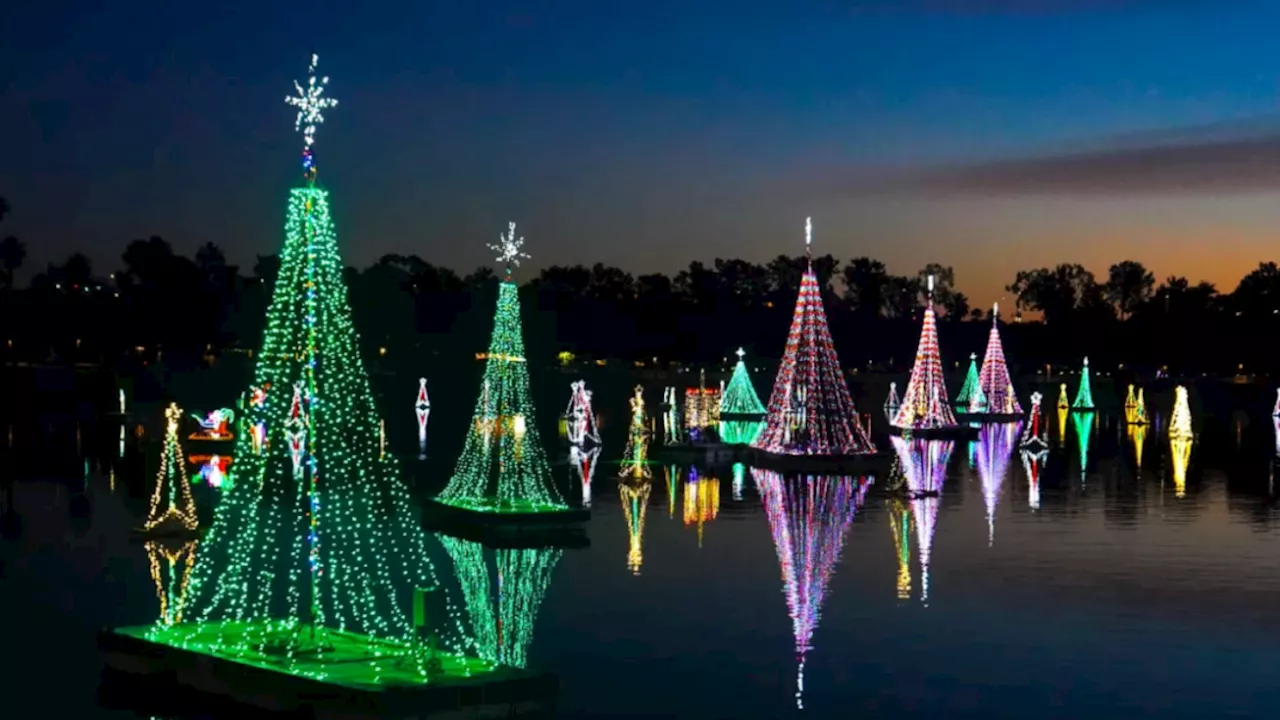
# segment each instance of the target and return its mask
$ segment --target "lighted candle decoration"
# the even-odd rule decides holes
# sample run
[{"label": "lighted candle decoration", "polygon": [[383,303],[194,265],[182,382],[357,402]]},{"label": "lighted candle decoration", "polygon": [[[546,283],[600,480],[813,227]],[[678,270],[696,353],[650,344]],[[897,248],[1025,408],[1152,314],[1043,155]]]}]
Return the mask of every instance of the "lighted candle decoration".
[{"label": "lighted candle decoration", "polygon": [[425,459],[426,452],[427,426],[431,409],[431,405],[426,386],[427,378],[420,378],[414,405],[418,431],[419,459]]},{"label": "lighted candle decoration", "polygon": [[1009,464],[1020,429],[1019,424],[984,424],[979,433],[977,460],[977,469],[981,481],[987,514],[989,547],[994,544],[994,534],[995,514],[1002,483],[1008,471]]},{"label": "lighted candle decoration", "polygon": [[897,412],[901,405],[901,403],[896,386],[896,382],[891,381],[889,387],[888,395],[884,404],[884,411],[887,418],[891,419]]},{"label": "lighted candle decoration", "polygon": [[1185,440],[1189,441],[1193,439],[1192,422],[1187,389],[1183,386],[1176,386],[1175,391],[1175,402],[1169,426],[1169,437],[1172,439]]},{"label": "lighted candle decoration", "polygon": [[1041,449],[1047,449],[1048,445],[1046,424],[1041,411],[1041,406],[1043,395],[1037,391],[1031,394],[1031,405],[1024,425],[1024,429],[1019,443],[1021,447],[1034,450]]},{"label": "lighted candle decoration", "polygon": [[781,570],[789,616],[792,622],[798,666],[795,696],[797,708],[803,709],[804,672],[807,655],[813,648],[813,637],[818,625],[828,586],[838,563],[848,529],[871,484],[869,479],[844,476],[808,476],[787,480],[777,472],[752,469],[760,490]]},{"label": "lighted candle decoration", "polygon": [[893,436],[891,440],[906,478],[912,511],[917,532],[917,542],[921,572],[921,602],[927,605],[929,597],[929,574],[932,545],[941,492],[945,483],[947,466],[955,443],[949,440],[911,439]]},{"label": "lighted candle decoration", "polygon": [[784,354],[767,408],[766,427],[752,446],[769,453],[780,455],[834,456],[874,454],[876,449],[860,422],[833,344],[811,255],[812,223],[806,219],[806,269],[803,275]]},{"label": "lighted candle decoration", "polygon": [[1057,404],[1057,409],[1062,410],[1066,410],[1070,408],[1070,404],[1068,400],[1067,387],[1066,383],[1061,383],[1059,396]]}]

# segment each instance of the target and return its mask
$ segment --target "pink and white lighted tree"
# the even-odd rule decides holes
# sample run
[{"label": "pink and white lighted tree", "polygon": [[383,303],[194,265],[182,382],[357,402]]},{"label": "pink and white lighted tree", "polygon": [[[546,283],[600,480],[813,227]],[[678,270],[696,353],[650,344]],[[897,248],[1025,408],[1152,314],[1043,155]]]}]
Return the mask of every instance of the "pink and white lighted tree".
[{"label": "pink and white lighted tree", "polygon": [[[787,343],[769,403],[765,428],[751,446],[776,454],[826,456],[854,455],[874,453],[876,449],[862,425],[847,386],[832,342],[819,287],[810,257],[802,281]],[[812,233],[811,221],[806,220],[806,254],[810,252]]]},{"label": "pink and white lighted tree", "polygon": [[840,556],[847,530],[856,512],[862,505],[871,483],[869,479],[844,476],[809,476],[787,479],[777,472],[753,469],[756,483],[762,497],[780,565],[788,611],[792,620],[798,664],[796,697],[797,707],[803,709],[804,665],[820,616],[828,584]]},{"label": "pink and white lighted tree", "polygon": [[937,340],[936,318],[932,305],[933,276],[929,276],[929,299],[925,308],[922,331],[911,376],[900,406],[891,423],[894,427],[919,430],[955,427],[957,422],[949,402]]},{"label": "pink and white lighted tree", "polygon": [[992,323],[985,355],[979,376],[980,395],[985,401],[985,408],[979,406],[978,397],[971,401],[969,412],[984,412],[992,414],[1019,415],[1023,412],[1015,395],[1006,363],[998,327],[998,303],[992,310]]}]

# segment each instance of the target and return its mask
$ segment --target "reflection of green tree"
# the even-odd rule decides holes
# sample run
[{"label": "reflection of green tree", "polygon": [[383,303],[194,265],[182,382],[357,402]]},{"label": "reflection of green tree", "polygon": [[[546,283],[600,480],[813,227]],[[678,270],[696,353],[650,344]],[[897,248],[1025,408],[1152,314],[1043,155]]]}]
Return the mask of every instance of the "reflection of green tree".
[{"label": "reflection of green tree", "polygon": [[1080,469],[1081,479],[1085,477],[1087,471],[1089,447],[1091,440],[1094,417],[1093,413],[1072,413],[1072,419],[1078,443],[1080,463]]},{"label": "reflection of green tree", "polygon": [[472,633],[479,658],[518,668],[526,667],[538,611],[550,583],[552,573],[562,554],[562,550],[553,548],[517,549],[498,549],[493,551],[493,573],[487,558],[484,546],[477,542],[442,536],[441,540],[454,563],[456,573],[470,616]]}]

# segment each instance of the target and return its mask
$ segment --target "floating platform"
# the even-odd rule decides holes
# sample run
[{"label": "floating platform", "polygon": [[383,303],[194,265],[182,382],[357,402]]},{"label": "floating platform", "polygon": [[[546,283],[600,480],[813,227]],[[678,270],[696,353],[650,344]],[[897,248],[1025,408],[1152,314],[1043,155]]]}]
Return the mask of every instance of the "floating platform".
[{"label": "floating platform", "polygon": [[979,428],[970,424],[955,425],[931,428],[903,428],[890,425],[889,433],[906,438],[967,440],[976,438],[979,433]]},{"label": "floating platform", "polygon": [[130,538],[137,541],[165,541],[182,542],[200,539],[203,534],[203,528],[190,529],[180,526],[166,525],[149,530],[142,528],[134,528],[129,531]]},{"label": "floating platform", "polygon": [[414,648],[404,643],[375,640],[364,635],[328,630],[330,647],[324,655],[297,653],[291,656],[238,645],[214,649],[227,634],[242,636],[264,630],[263,624],[229,622],[129,627],[102,631],[97,640],[108,670],[125,675],[159,680],[199,693],[228,698],[240,704],[272,712],[299,712],[319,720],[362,717],[409,719],[547,716],[553,711],[559,683],[555,675],[496,666],[479,659],[439,653],[440,672],[431,679],[424,676]]},{"label": "floating platform", "polygon": [[893,454],[882,450],[874,453],[851,455],[796,455],[775,453],[756,448],[748,448],[747,461],[754,466],[782,472],[859,475],[880,473],[888,469]]},{"label": "floating platform", "polygon": [[721,412],[717,419],[721,421],[764,421],[768,413],[727,413]]},{"label": "floating platform", "polygon": [[484,525],[511,531],[572,526],[590,521],[590,510],[565,506],[524,503],[504,505],[479,503],[455,504],[432,498],[424,500],[424,516],[428,523],[436,526],[453,524]]}]

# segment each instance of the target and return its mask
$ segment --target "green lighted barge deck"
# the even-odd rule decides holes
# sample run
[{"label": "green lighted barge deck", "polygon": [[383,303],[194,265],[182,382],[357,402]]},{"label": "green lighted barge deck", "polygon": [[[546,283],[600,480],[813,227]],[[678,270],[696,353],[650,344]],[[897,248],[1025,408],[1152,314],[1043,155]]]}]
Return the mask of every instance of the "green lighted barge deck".
[{"label": "green lighted barge deck", "polygon": [[391,717],[401,720],[456,717],[490,717],[547,716],[553,711],[558,688],[556,675],[497,666],[476,658],[462,658],[441,654],[442,668],[439,676],[427,682],[409,658],[411,651],[404,645],[384,643],[362,635],[330,631],[331,648],[322,662],[306,654],[288,658],[267,652],[220,650],[211,647],[219,636],[250,631],[249,623],[211,623],[200,626],[182,625],[172,628],[137,626],[101,631],[98,643],[108,669],[116,673],[160,679],[195,692],[224,697],[235,702],[273,712],[309,711],[314,718]]}]

